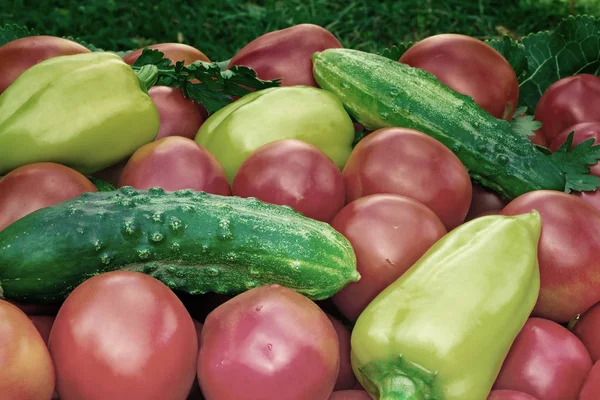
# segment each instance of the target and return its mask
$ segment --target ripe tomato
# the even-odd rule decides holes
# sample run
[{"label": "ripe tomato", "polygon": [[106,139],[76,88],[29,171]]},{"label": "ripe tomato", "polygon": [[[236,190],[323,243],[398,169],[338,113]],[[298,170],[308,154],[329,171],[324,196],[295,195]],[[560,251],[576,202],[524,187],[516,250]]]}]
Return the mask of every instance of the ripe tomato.
[{"label": "ripe tomato", "polygon": [[304,141],[293,139],[285,139],[272,142],[262,146],[249,155],[239,168],[233,180],[232,187],[233,195],[243,197],[255,197],[266,202],[282,205],[288,205],[308,217],[322,221],[329,222],[344,205],[345,195],[342,174],[333,161],[317,147]]},{"label": "ripe tomato", "polygon": [[598,271],[600,267],[600,212],[578,197],[558,191],[540,190],[526,193],[513,200],[500,213],[504,215],[515,215],[529,212],[536,208],[542,218],[542,226],[538,249],[541,287],[539,298],[533,312],[534,316],[546,318],[559,322],[567,322],[600,301],[600,275]]},{"label": "ripe tomato", "polygon": [[[191,46],[180,43],[161,43],[148,46],[147,47],[152,50],[157,50],[163,53],[165,58],[171,59],[173,65],[174,64],[179,61],[183,61],[186,66],[198,60],[206,62],[210,62],[210,59],[201,51]],[[140,48],[124,56],[123,59],[128,65],[133,65],[142,53],[145,48]]]},{"label": "ripe tomato", "polygon": [[467,221],[491,212],[495,212],[500,210],[508,203],[499,194],[480,185],[473,182],[472,189],[472,198],[469,210],[465,220]]},{"label": "ripe tomato", "polygon": [[479,106],[495,117],[510,120],[516,110],[519,94],[519,86],[517,78],[513,69],[504,57],[493,48],[481,40],[464,35],[456,34],[439,34],[424,39],[416,43],[401,56],[399,62],[428,71],[437,77],[443,83],[455,91],[472,97]]},{"label": "ripe tomato", "polygon": [[600,360],[600,303],[598,303],[583,314],[575,325],[573,332],[584,344],[588,350],[594,362]]},{"label": "ripe tomato", "polygon": [[464,221],[471,202],[472,184],[467,170],[455,154],[440,142],[421,132],[412,129],[392,127],[380,129],[371,133],[359,142],[352,152],[343,170],[343,174],[346,193],[346,203],[371,194],[384,193],[403,195],[420,201],[434,212],[442,221],[449,231]]},{"label": "ripe tomato", "polygon": [[356,382],[356,379],[351,365],[350,348],[350,332],[340,321],[328,314],[327,315],[336,331],[338,337],[340,361],[339,373],[337,379],[334,389],[335,391],[352,389]]},{"label": "ripe tomato", "polygon": [[563,326],[549,320],[538,318],[530,318],[514,341],[494,385],[494,389],[510,389],[520,391],[534,396],[541,400],[576,400],[584,380],[593,365],[589,354],[579,339]]},{"label": "ripe tomato", "polygon": [[61,400],[129,400],[133,399],[158,400],[184,400],[190,391],[194,380],[198,346],[196,332],[192,318],[175,294],[161,282],[145,274],[128,271],[115,271],[97,275],[83,282],[67,297],[56,318],[49,338],[49,348],[57,370],[57,391]]},{"label": "ripe tomato", "polygon": [[182,136],[190,139],[194,139],[200,127],[206,118],[204,107],[185,97],[184,97],[182,89],[165,86],[154,86],[147,92],[155,104],[158,110],[160,123],[159,131],[155,140],[170,136]]},{"label": "ripe tomato", "polygon": [[25,165],[10,172],[0,180],[0,231],[17,220],[41,208],[57,204],[76,197],[86,192],[97,192],[96,187],[85,176],[71,168],[55,163],[44,162]]},{"label": "ripe tomato", "polygon": [[535,112],[535,119],[543,124],[541,129],[550,143],[565,129],[581,122],[600,121],[600,112],[597,107],[600,100],[600,77],[590,74],[579,74],[558,80],[546,89],[537,104]]},{"label": "ripe tomato", "polygon": [[47,400],[51,398],[54,392],[55,375],[53,363],[45,343],[34,325],[25,313],[10,303],[0,299],[0,397],[4,400]]},{"label": "ripe tomato", "polygon": [[595,363],[583,384],[578,400],[598,400],[600,397],[600,361]]},{"label": "ripe tomato", "polygon": [[339,363],[339,346],[336,332],[326,315],[316,304],[304,296],[290,289],[277,285],[270,285],[251,289],[235,297],[218,307],[206,318],[202,332],[202,341],[198,361],[198,378],[206,400],[237,400],[247,398],[250,392],[253,398],[265,400],[326,400],[333,390],[338,373]]},{"label": "ripe tomato", "polygon": [[333,296],[333,301],[342,314],[351,321],[355,321],[367,305],[384,289],[396,280],[407,270],[438,240],[447,232],[441,220],[428,208],[416,200],[403,196],[388,194],[375,194],[358,199],[345,206],[331,222],[332,227],[344,235],[353,246],[357,259],[357,268],[362,277],[359,281],[349,284]]},{"label": "ripe tomato", "polygon": [[488,397],[487,400],[538,400],[537,398],[525,393],[512,390],[493,390]]},{"label": "ripe tomato", "polygon": [[372,397],[366,391],[362,390],[344,390],[342,391],[337,391],[333,392],[329,398],[329,400],[372,400]]}]

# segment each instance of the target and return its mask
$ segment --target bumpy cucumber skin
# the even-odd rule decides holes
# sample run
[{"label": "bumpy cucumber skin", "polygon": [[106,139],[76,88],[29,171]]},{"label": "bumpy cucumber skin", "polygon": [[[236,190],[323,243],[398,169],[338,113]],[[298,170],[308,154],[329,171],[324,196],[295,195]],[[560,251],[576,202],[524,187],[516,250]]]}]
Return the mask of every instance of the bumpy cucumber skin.
[{"label": "bumpy cucumber skin", "polygon": [[161,189],[137,190],[125,186],[117,191],[86,193],[72,200],[41,209],[15,222],[0,232],[0,287],[4,298],[21,302],[50,303],[61,301],[78,285],[88,278],[104,272],[118,269],[138,271],[155,277],[172,289],[194,294],[210,292],[233,295],[263,284],[281,284],[316,300],[330,297],[346,285],[359,279],[355,254],[349,241],[329,225],[303,216],[289,207],[267,204],[256,199],[214,195],[188,190],[165,192]]},{"label": "bumpy cucumber skin", "polygon": [[515,133],[508,122],[493,117],[477,105],[471,97],[456,92],[440,82],[435,76],[427,72],[378,55],[350,49],[328,49],[313,55],[314,76],[320,87],[337,95],[353,117],[369,131],[392,126],[411,128],[428,134],[452,150],[464,164],[473,180],[497,192],[506,199],[511,200],[527,192],[544,189],[564,191],[566,182],[564,174],[550,158],[542,153],[526,138]]}]

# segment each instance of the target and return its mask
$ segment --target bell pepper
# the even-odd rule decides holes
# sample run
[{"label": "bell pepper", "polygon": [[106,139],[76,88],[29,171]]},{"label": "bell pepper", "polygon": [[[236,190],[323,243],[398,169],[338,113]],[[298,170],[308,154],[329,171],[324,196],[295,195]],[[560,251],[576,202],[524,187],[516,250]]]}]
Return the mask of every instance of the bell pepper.
[{"label": "bell pepper", "polygon": [[[47,161],[61,163],[84,173],[95,172],[123,160],[141,146],[155,139],[159,129],[159,118],[156,106],[145,91],[146,87],[134,70],[114,53],[92,52],[51,58],[34,65],[17,78],[0,96],[0,175],[28,163]],[[151,80],[157,77],[147,76]]]},{"label": "bell pepper", "polygon": [[280,139],[297,139],[313,144],[329,156],[338,167],[342,169],[352,150],[352,144],[354,137],[354,125],[340,100],[332,94],[322,89],[309,86],[290,86],[264,89],[247,94],[219,110],[208,118],[200,128],[195,138],[196,142],[203,146],[216,157],[224,168],[230,183],[244,160],[255,150],[261,146]]},{"label": "bell pepper", "polygon": [[485,400],[489,393],[514,340],[525,324],[538,298],[540,283],[537,249],[541,228],[540,214],[535,211],[510,217],[499,215],[481,217],[468,222],[448,233],[437,242],[404,274],[378,295],[359,316],[351,337],[351,363],[358,380],[376,400]]}]

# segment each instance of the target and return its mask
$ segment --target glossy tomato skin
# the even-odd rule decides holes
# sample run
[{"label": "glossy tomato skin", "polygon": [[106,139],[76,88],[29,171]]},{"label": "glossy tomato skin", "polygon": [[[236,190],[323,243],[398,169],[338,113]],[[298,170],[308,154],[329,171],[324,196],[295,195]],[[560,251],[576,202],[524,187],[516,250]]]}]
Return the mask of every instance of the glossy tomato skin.
[{"label": "glossy tomato skin", "polygon": [[600,303],[598,303],[584,313],[576,323],[573,329],[573,333],[581,340],[588,350],[594,362],[600,360]]},{"label": "glossy tomato skin", "polygon": [[567,128],[581,122],[600,121],[600,112],[597,105],[600,101],[600,77],[590,74],[579,74],[560,79],[546,89],[537,103],[534,116],[536,120],[542,123],[542,130],[547,139],[551,143],[557,135]]},{"label": "glossy tomato skin", "polygon": [[313,302],[293,290],[277,285],[269,285],[248,290],[220,306],[207,316],[203,327],[202,340],[198,362],[198,376],[203,393],[207,400],[236,400],[246,398],[248,393],[252,393],[254,398],[265,400],[326,400],[334,389],[339,366],[339,355],[337,334],[325,313]]},{"label": "glossy tomato skin", "polygon": [[537,398],[525,393],[512,390],[493,390],[488,397],[487,400],[538,400]]},{"label": "glossy tomato skin", "polygon": [[53,363],[45,343],[34,325],[27,315],[15,306],[3,300],[0,300],[0,392],[2,400],[49,400],[54,393],[55,377]]},{"label": "glossy tomato skin", "polygon": [[86,192],[97,192],[96,187],[85,176],[71,168],[59,164],[47,162],[43,162],[25,165],[9,172],[5,177],[0,180],[0,231],[17,220],[41,208],[57,204],[76,197]]},{"label": "glossy tomato skin", "polygon": [[329,222],[344,205],[345,197],[344,184],[341,172],[335,164],[325,153],[315,146],[306,142],[295,139],[285,139],[272,142],[260,147],[250,154],[242,164],[234,177],[232,184],[232,195],[243,197],[255,197],[266,202],[281,205],[288,205],[308,217],[322,221]]},{"label": "glossy tomato skin", "polygon": [[176,295],[161,282],[145,274],[128,271],[114,271],[97,275],[83,282],[67,297],[56,318],[49,338],[49,348],[57,370],[57,391],[61,400],[129,400],[133,399],[158,400],[184,400],[190,391],[194,379],[198,348],[196,331],[191,317]]},{"label": "glossy tomato skin", "polygon": [[523,194],[512,201],[500,212],[504,215],[515,215],[536,209],[542,217],[542,228],[538,248],[538,256],[540,272],[540,294],[532,315],[549,319],[561,323],[567,322],[600,301],[600,293],[597,289],[600,284],[600,276],[597,272],[600,267],[600,212],[580,198],[563,192],[540,190]]},{"label": "glossy tomato skin", "polygon": [[356,378],[352,369],[350,353],[350,332],[339,320],[328,314],[327,315],[337,334],[339,346],[339,355],[340,361],[339,370],[336,383],[334,387],[334,391],[348,390],[353,388],[356,382]]},{"label": "glossy tomato skin", "polygon": [[522,330],[517,336],[504,362],[493,388],[498,389],[510,389],[523,392],[544,400],[576,400],[584,380],[593,365],[590,356],[582,342],[572,333],[562,326],[552,321],[540,318],[529,318]]},{"label": "glossy tomato skin", "polygon": [[204,107],[187,98],[185,98],[181,89],[165,86],[154,86],[147,92],[157,107],[159,115],[160,125],[158,133],[155,140],[170,136],[182,136],[193,140],[205,119],[205,112]]},{"label": "glossy tomato skin", "polygon": [[578,400],[596,400],[600,398],[600,361],[597,361],[592,368],[585,380],[580,393]]},{"label": "glossy tomato skin", "polygon": [[447,33],[430,36],[414,44],[400,57],[399,62],[428,71],[437,77],[443,83],[455,91],[472,97],[479,106],[495,117],[510,120],[516,110],[519,94],[519,86],[517,78],[513,69],[504,57],[493,48],[481,40],[464,35]]},{"label": "glossy tomato skin", "polygon": [[231,189],[223,168],[213,155],[193,140],[178,136],[169,136],[147,144],[141,147],[130,157],[120,177],[118,187],[131,186],[138,189],[148,189],[154,187],[160,187],[167,191],[176,191],[182,189],[189,189],[227,196],[231,194]]},{"label": "glossy tomato skin", "polygon": [[341,44],[333,34],[324,28],[313,24],[299,24],[291,27],[266,33],[251,41],[232,57],[227,67],[228,69],[236,65],[248,66],[256,71],[259,78],[266,80],[282,78],[281,86],[306,85],[317,87],[312,70],[312,56],[315,52],[319,52],[329,48],[342,48]]},{"label": "glossy tomato skin", "polygon": [[384,193],[403,195],[420,201],[434,212],[442,221],[448,230],[455,228],[464,221],[471,203],[472,185],[468,172],[462,163],[454,153],[437,140],[421,132],[412,129],[392,127],[380,129],[371,133],[359,142],[352,152],[343,170],[343,174],[346,193],[346,203],[371,194]]},{"label": "glossy tomato skin", "polygon": [[355,321],[367,305],[384,289],[396,280],[418,260],[434,243],[447,233],[443,223],[431,210],[421,203],[408,197],[390,194],[376,194],[357,199],[344,207],[331,222],[332,227],[344,235],[351,243],[357,258],[357,269],[361,275],[361,279],[346,286],[333,296],[333,301],[342,314],[351,321]]},{"label": "glossy tomato skin", "polygon": [[43,35],[37,36],[29,36],[11,41],[0,47],[0,94],[26,70],[36,64],[47,59],[58,56],[79,54],[91,52],[87,48],[73,41],[59,37]]},{"label": "glossy tomato skin", "polygon": [[371,396],[366,391],[362,390],[344,390],[342,391],[337,391],[333,392],[329,398],[329,400],[372,400]]},{"label": "glossy tomato skin", "polygon": [[476,183],[472,183],[472,197],[470,207],[465,220],[468,221],[485,213],[493,211],[498,211],[505,207],[508,202],[502,198],[499,194]]},{"label": "glossy tomato skin", "polygon": [[[192,46],[180,43],[160,43],[147,46],[150,50],[157,50],[163,53],[165,58],[171,59],[173,65],[174,64],[179,61],[183,61],[184,65],[188,65],[198,60],[206,62],[210,62],[210,59],[200,50]],[[133,65],[142,53],[145,47],[129,53],[122,58],[128,65]]]}]

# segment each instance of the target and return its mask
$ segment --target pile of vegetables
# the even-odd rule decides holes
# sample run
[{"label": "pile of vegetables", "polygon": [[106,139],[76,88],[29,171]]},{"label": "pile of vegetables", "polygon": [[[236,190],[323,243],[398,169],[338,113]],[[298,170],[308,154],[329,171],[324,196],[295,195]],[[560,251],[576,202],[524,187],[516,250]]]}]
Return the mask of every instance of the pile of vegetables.
[{"label": "pile of vegetables", "polygon": [[162,43],[128,52],[105,51],[76,39],[45,36],[21,26],[0,27],[0,368],[0,398],[8,400],[186,400],[280,399],[295,400],[590,400],[600,398],[600,153],[600,19],[570,16],[552,31],[486,42],[459,34],[437,34],[416,43],[402,43],[378,55],[346,48],[325,28],[305,23],[256,37],[229,60],[214,63],[199,49],[181,43]]}]

